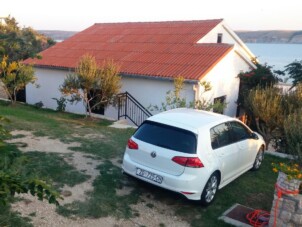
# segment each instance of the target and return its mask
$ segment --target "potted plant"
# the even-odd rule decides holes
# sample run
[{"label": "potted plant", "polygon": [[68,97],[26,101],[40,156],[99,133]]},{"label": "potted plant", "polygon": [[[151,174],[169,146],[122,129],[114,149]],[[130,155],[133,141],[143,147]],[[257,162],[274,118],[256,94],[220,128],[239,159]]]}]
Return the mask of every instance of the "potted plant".
[{"label": "potted plant", "polygon": [[274,173],[275,172],[279,172],[279,174],[277,180],[277,187],[281,188],[281,190],[285,190],[289,192],[299,192],[299,189],[302,182],[302,170],[297,163],[272,163]]}]

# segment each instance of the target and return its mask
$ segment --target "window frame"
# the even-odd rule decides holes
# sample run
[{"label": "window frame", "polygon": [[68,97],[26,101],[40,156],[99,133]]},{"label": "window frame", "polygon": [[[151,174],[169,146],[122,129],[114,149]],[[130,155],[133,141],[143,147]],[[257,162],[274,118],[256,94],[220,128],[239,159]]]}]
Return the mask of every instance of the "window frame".
[{"label": "window frame", "polygon": [[[217,149],[242,141],[249,139],[252,139],[253,131],[252,131],[242,123],[237,121],[228,121],[216,125],[210,128],[210,136],[211,146],[213,150]],[[230,143],[222,145],[223,146],[218,145],[218,147],[213,148],[212,136],[211,132],[214,128],[219,126],[221,125],[223,124],[227,125],[230,131]],[[237,140],[236,137],[237,137],[234,132],[234,130],[232,124],[233,123],[235,123],[241,126],[247,131],[248,137],[245,137],[241,139]]]},{"label": "window frame", "polygon": [[223,41],[223,33],[218,33],[217,36],[217,43],[222,43]]},{"label": "window frame", "polygon": [[[237,121],[230,121],[229,124],[232,131],[232,135],[234,142],[235,143],[246,140],[247,139],[251,139],[252,137],[253,132],[242,123]],[[233,125],[231,124],[237,124],[239,125],[246,130],[248,136],[237,140],[237,137],[234,131],[235,131]]]},{"label": "window frame", "polygon": [[[134,138],[146,143],[151,144],[154,146],[157,146],[179,152],[190,154],[197,154],[198,140],[198,135],[195,133],[191,131],[181,128],[165,124],[153,121],[145,120],[141,126],[134,132],[133,136]],[[156,144],[154,144],[149,141],[145,141],[141,139],[136,137],[136,134],[140,132],[139,131],[145,124],[149,124],[154,125],[172,130],[173,130],[187,134],[190,134],[194,140],[194,146],[192,146],[193,150],[192,152],[185,152],[184,150],[174,149],[163,147]]]},{"label": "window frame", "polygon": [[[235,142],[233,142],[232,132],[231,134],[232,128],[230,126],[229,122],[225,122],[221,123],[210,128],[210,136],[211,146],[213,150],[214,150],[230,145]],[[226,125],[230,133],[229,132],[230,136],[229,139],[229,143],[221,145],[219,143],[218,141],[218,145],[217,147],[213,147],[212,136],[212,131],[215,130],[213,129],[218,127],[222,125]]]},{"label": "window frame", "polygon": [[[227,95],[226,97],[226,95],[222,95],[222,96],[217,97],[213,99],[213,102],[214,104],[218,101],[221,103],[225,104],[226,102]],[[224,110],[220,112],[220,111],[214,109],[216,108],[213,108],[213,112],[216,113],[223,114]]]}]

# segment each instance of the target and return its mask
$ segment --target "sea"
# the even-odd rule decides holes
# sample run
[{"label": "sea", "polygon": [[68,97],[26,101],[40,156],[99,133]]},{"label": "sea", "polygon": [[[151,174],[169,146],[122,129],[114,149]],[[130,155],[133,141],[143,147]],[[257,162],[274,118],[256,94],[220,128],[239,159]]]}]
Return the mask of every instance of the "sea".
[{"label": "sea", "polygon": [[284,70],[284,66],[285,66],[297,60],[301,61],[302,59],[302,44],[274,44],[252,43],[245,43],[248,47],[256,57],[257,57],[261,64],[267,63],[268,65],[273,67],[273,70]]}]

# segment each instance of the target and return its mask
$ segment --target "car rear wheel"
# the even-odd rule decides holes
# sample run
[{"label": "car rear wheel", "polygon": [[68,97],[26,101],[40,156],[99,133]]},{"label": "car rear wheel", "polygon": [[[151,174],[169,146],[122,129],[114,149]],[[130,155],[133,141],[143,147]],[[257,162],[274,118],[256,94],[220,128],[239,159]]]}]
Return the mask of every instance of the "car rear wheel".
[{"label": "car rear wheel", "polygon": [[210,204],[214,201],[215,196],[218,189],[219,182],[219,178],[217,173],[213,173],[210,177],[205,186],[203,190],[203,192],[201,196],[201,201],[200,199],[201,204],[206,206]]},{"label": "car rear wheel", "polygon": [[256,157],[253,165],[252,170],[258,170],[260,167],[264,158],[264,150],[263,145],[259,150]]}]

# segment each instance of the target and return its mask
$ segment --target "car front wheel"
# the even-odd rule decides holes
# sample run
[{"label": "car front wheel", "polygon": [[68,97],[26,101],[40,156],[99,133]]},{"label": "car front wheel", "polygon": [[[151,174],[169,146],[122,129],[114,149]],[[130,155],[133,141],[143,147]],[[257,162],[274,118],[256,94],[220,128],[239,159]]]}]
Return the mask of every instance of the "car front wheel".
[{"label": "car front wheel", "polygon": [[264,158],[264,149],[265,148],[261,147],[258,152],[253,165],[252,170],[258,170],[260,167]]},{"label": "car front wheel", "polygon": [[201,201],[200,199],[201,204],[206,206],[210,204],[214,201],[215,196],[218,189],[219,181],[218,175],[217,173],[213,173],[210,177],[206,184],[204,190],[203,188],[203,192],[201,196]]}]

